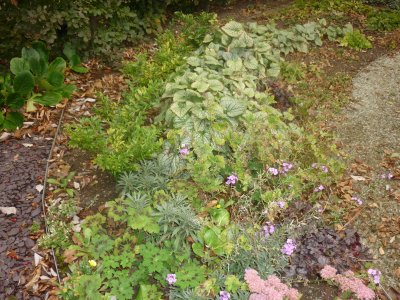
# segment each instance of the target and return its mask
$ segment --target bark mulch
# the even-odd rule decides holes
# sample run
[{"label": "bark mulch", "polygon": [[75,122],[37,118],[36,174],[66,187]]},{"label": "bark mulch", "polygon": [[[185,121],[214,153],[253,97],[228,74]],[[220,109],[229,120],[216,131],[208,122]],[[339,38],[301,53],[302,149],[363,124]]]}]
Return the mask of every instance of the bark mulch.
[{"label": "bark mulch", "polygon": [[42,183],[45,174],[46,162],[51,146],[52,140],[34,136],[21,139],[11,139],[0,144],[0,207],[16,207],[16,214],[7,215],[0,212],[0,299],[41,299],[43,298],[28,295],[24,288],[33,269],[34,251],[32,250],[36,244],[35,240],[30,238],[30,229],[33,222],[42,223],[41,217],[42,211],[40,194],[35,187]]}]

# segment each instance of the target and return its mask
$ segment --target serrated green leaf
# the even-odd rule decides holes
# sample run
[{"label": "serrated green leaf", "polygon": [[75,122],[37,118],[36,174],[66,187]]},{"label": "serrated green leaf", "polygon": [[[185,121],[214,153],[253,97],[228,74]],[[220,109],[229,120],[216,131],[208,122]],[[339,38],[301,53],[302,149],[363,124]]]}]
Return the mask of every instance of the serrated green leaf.
[{"label": "serrated green leaf", "polygon": [[217,91],[222,91],[224,88],[223,84],[218,80],[212,79],[208,81],[209,87],[211,90],[215,91],[219,92]]},{"label": "serrated green leaf", "polygon": [[64,59],[60,57],[57,57],[57,58],[53,60],[53,62],[49,65],[48,70],[48,72],[58,72],[63,73],[66,68],[66,63]]},{"label": "serrated green leaf", "polygon": [[187,59],[187,63],[192,66],[197,67],[201,65],[201,60],[197,57],[192,56]]}]

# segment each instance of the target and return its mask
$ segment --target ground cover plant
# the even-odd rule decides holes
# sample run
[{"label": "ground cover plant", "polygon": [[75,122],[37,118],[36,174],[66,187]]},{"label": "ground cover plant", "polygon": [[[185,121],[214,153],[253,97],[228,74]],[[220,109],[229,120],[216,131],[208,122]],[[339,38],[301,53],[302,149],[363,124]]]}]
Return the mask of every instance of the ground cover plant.
[{"label": "ground cover plant", "polygon": [[[353,30],[351,26],[339,27],[329,26],[324,19],[285,29],[279,29],[273,25],[242,24],[232,21],[211,33],[201,35],[204,40],[197,43],[198,49],[191,47],[180,57],[179,48],[173,50],[180,62],[169,67],[171,60],[160,60],[165,50],[162,38],[159,49],[149,61],[143,56],[124,70],[132,76],[132,89],[138,101],[138,87],[147,92],[151,83],[158,82],[156,97],[135,107],[135,113],[146,117],[151,127],[159,130],[152,143],[159,145],[145,157],[137,157],[116,167],[114,163],[105,166],[97,157],[95,161],[105,169],[118,174],[121,197],[108,203],[106,215],[98,214],[87,218],[82,225],[82,233],[75,235],[77,243],[69,248],[79,260],[70,267],[70,274],[59,294],[66,299],[78,299],[85,297],[128,299],[158,299],[168,295],[173,299],[183,299],[189,295],[195,299],[248,299],[249,291],[244,279],[246,268],[253,268],[264,278],[283,271],[288,265],[288,259],[300,244],[290,237],[290,225],[283,222],[277,227],[274,222],[283,209],[293,201],[303,199],[316,203],[341,170],[340,164],[327,158],[319,149],[316,138],[296,124],[290,110],[283,112],[273,107],[275,100],[261,82],[279,76],[284,55],[296,51],[307,52],[312,45],[321,45],[324,37],[340,43],[340,39]],[[91,141],[80,143],[80,137],[92,138],[93,133],[104,131],[102,124],[126,117],[116,107],[117,114],[99,115],[71,126],[69,130],[73,147],[80,144],[90,150]],[[150,74],[158,73],[162,80],[148,81],[144,66],[153,66],[160,63],[164,68],[150,68]],[[105,127],[110,138],[114,139],[112,127]],[[156,107],[157,116],[149,115]],[[167,38],[168,44],[172,45],[172,38]],[[116,156],[111,150],[108,155]]]}]

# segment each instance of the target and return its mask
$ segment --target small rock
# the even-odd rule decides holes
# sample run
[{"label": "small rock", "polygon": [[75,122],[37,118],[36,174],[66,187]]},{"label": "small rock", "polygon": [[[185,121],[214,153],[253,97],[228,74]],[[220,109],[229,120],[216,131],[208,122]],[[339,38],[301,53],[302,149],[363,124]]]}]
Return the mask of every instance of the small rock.
[{"label": "small rock", "polygon": [[13,236],[20,232],[19,228],[15,228],[11,229],[9,232],[8,230],[8,235],[11,236]]},{"label": "small rock", "polygon": [[31,216],[34,217],[40,214],[41,210],[41,208],[39,207],[37,208],[31,212]]}]

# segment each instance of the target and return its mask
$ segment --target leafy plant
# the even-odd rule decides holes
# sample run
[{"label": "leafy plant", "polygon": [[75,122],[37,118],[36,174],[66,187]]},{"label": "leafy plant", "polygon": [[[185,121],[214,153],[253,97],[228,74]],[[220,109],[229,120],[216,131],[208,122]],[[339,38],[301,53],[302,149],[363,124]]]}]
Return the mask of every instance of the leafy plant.
[{"label": "leafy plant", "polygon": [[332,229],[327,227],[317,229],[312,232],[306,234],[297,240],[298,245],[291,259],[290,265],[284,272],[289,276],[297,275],[307,277],[315,277],[323,267],[328,264],[343,272],[349,268],[353,269],[360,268],[360,258],[367,258],[367,249],[361,243],[359,235],[355,232],[351,230],[344,231],[341,236]]},{"label": "leafy plant", "polygon": [[366,36],[358,30],[350,30],[345,33],[344,37],[340,40],[340,44],[343,46],[352,48],[357,50],[361,50],[368,49],[372,48],[372,44]]},{"label": "leafy plant", "polygon": [[69,184],[74,177],[75,176],[75,172],[71,172],[65,177],[57,179],[53,178],[50,178],[46,181],[49,183],[56,186],[57,188],[52,192],[55,194],[62,192],[64,192],[68,194],[68,196],[73,197],[74,195],[74,189],[68,187]]},{"label": "leafy plant", "polygon": [[397,11],[381,11],[375,12],[369,15],[368,17],[367,24],[368,28],[374,30],[387,31],[391,31],[396,29],[400,27],[400,10],[395,10]]},{"label": "leafy plant", "polygon": [[63,52],[66,57],[68,58],[69,62],[69,66],[72,71],[79,73],[86,73],[89,71],[86,67],[82,66],[80,57],[78,55],[75,50],[70,43],[66,43],[64,46]]}]

